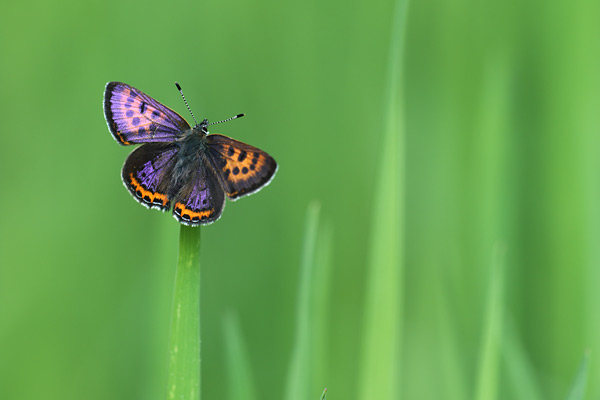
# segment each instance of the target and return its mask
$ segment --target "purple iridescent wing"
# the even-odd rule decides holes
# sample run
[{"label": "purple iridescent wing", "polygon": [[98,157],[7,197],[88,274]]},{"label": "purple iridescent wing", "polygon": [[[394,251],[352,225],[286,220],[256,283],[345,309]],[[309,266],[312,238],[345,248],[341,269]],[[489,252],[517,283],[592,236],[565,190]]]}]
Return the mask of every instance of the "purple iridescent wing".
[{"label": "purple iridescent wing", "polygon": [[150,209],[155,208],[164,211],[170,209],[172,186],[171,178],[173,169],[177,159],[178,147],[173,143],[147,143],[134,150],[128,157],[122,169],[122,178],[125,185],[134,198],[143,205]]},{"label": "purple iridescent wing", "polygon": [[230,200],[234,201],[242,197],[255,193],[270,183],[278,168],[276,161],[267,153],[255,147],[219,134],[211,134],[206,137],[207,143],[207,155],[214,168],[218,173],[224,189]]},{"label": "purple iridescent wing", "polygon": [[170,142],[182,136],[191,126],[177,113],[132,86],[118,82],[109,82],[106,86],[104,97],[104,113],[110,132],[119,143],[124,145],[153,142]]},{"label": "purple iridescent wing", "polygon": [[193,169],[187,171],[188,175],[182,180],[185,182],[178,192],[173,201],[173,215],[180,223],[191,226],[206,225],[214,222],[220,218],[225,204],[225,194],[219,182],[212,169],[208,168],[201,161],[196,164]]}]

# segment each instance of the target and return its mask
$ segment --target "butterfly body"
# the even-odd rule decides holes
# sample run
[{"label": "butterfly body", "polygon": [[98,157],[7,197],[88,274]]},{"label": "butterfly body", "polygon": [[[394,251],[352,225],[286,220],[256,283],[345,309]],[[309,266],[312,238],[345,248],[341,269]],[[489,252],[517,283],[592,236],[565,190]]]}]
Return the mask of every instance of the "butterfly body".
[{"label": "butterfly body", "polygon": [[111,134],[121,145],[142,144],[129,155],[122,169],[122,178],[126,187],[135,199],[148,208],[166,211],[173,207],[173,216],[181,223],[194,226],[212,223],[220,217],[224,207],[226,197],[233,201],[241,197],[257,192],[269,183],[276,173],[277,165],[274,159],[262,150],[219,134],[209,134],[207,118],[193,128],[177,113],[140,91],[126,84],[118,82],[109,82],[106,87],[104,101],[105,116]]}]

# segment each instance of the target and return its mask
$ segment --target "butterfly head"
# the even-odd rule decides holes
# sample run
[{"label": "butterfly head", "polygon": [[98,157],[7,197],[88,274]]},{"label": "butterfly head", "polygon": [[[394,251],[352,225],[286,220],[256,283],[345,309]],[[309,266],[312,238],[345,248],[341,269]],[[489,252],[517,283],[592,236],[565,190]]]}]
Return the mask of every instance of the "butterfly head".
[{"label": "butterfly head", "polygon": [[204,134],[208,134],[208,126],[210,125],[208,121],[209,120],[205,118],[201,123],[196,126],[196,129],[198,129]]},{"label": "butterfly head", "polygon": [[204,119],[201,123],[196,124],[192,129],[192,133],[203,137],[209,134],[208,128],[209,124],[208,119]]}]

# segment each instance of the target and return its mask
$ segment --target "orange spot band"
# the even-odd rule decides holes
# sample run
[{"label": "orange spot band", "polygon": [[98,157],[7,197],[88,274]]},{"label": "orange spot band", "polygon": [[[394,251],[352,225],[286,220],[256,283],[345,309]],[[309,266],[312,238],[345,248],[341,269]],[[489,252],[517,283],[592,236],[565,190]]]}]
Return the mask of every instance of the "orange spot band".
[{"label": "orange spot band", "polygon": [[180,203],[175,203],[174,209],[182,218],[186,216],[189,220],[193,220],[194,218],[198,218],[201,220],[209,217],[214,213],[214,209],[204,210],[196,212],[186,208],[184,204]]},{"label": "orange spot band", "polygon": [[[150,198],[149,202],[154,204],[155,200],[161,200],[163,207],[166,207],[168,200],[167,196],[163,194],[157,192],[155,193],[145,189],[134,177],[133,173],[130,173],[130,178],[131,184],[136,192],[140,191],[142,199],[146,197]],[[144,200],[147,201],[149,200]]]}]

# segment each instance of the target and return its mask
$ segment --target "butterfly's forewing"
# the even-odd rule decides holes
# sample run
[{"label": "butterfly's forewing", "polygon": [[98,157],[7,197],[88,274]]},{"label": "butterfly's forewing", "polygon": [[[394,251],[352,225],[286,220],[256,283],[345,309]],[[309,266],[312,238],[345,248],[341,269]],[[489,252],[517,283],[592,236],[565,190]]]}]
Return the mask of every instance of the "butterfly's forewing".
[{"label": "butterfly's forewing", "polygon": [[173,215],[179,222],[187,225],[194,226],[209,224],[214,222],[220,218],[225,204],[225,195],[217,177],[213,175],[212,170],[206,167],[202,162],[198,162],[196,167],[183,181],[185,182],[180,189],[173,202]]},{"label": "butterfly's forewing", "polygon": [[122,145],[153,142],[170,142],[182,136],[184,132],[190,129],[189,125],[179,114],[160,103],[144,93],[126,84],[118,82],[109,82],[106,86],[104,97],[104,109],[106,121],[113,136]]},{"label": "butterfly's forewing", "polygon": [[171,200],[169,196],[171,181],[171,174],[177,158],[178,147],[172,143],[147,143],[134,150],[128,157],[122,169],[122,178],[125,185],[135,199],[143,205],[149,208],[155,208],[164,211],[169,210]]},{"label": "butterfly's forewing", "polygon": [[206,137],[207,145],[207,156],[218,173],[226,193],[229,198],[234,201],[239,198],[256,192],[269,183],[275,175],[277,168],[277,164],[273,158],[262,150],[219,134],[211,134]]}]

